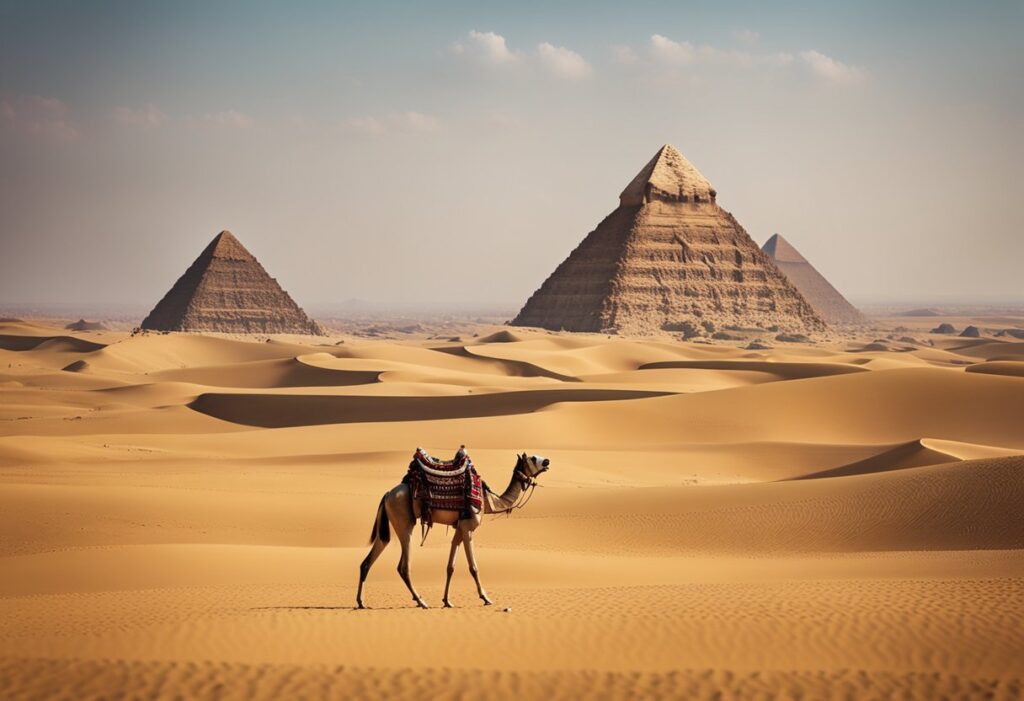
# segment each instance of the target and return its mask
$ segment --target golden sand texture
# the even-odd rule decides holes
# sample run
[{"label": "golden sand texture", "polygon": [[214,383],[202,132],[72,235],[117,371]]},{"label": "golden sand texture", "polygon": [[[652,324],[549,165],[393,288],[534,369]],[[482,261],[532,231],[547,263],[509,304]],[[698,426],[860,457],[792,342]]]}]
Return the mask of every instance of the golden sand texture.
[{"label": "golden sand texture", "polygon": [[[257,343],[240,337],[74,331],[32,322],[1,322],[0,332],[0,699],[77,698],[376,698],[1017,699],[1024,693],[1024,422],[1024,344],[1011,337],[953,338],[872,350],[873,339],[750,351],[738,347],[507,330],[460,341],[287,337]],[[497,490],[507,483],[518,452],[539,453],[553,461],[529,505],[511,516],[487,517],[475,538],[481,577],[496,605],[482,607],[460,554],[452,592],[454,609],[417,610],[394,570],[399,548],[393,542],[368,577],[364,611],[352,610],[359,567],[380,495],[400,480],[415,446],[446,455],[464,442],[483,477]],[[430,604],[439,604],[449,546],[443,526],[412,552],[412,579]]]}]

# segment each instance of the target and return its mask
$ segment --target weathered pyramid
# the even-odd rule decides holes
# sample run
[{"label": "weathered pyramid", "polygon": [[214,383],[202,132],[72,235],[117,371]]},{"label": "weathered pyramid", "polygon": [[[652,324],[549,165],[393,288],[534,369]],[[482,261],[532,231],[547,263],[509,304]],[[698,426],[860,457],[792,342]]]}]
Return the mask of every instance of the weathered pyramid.
[{"label": "weathered pyramid", "polygon": [[620,194],[620,206],[600,223],[537,290],[511,324],[575,331],[604,332],[644,335],[682,330],[691,325],[758,327],[802,332],[826,330],[822,319],[730,214],[716,205],[716,192],[707,179],[672,146],[666,144]]},{"label": "weathered pyramid", "polygon": [[851,304],[784,238],[776,233],[765,244],[762,250],[773,259],[776,265],[797,288],[825,321],[830,324],[847,325],[862,324],[867,321],[863,314]]},{"label": "weathered pyramid", "polygon": [[143,329],[174,331],[207,331],[233,333],[286,333],[324,335],[319,325],[308,317],[303,311],[229,231],[222,231],[210,243],[141,324]]}]

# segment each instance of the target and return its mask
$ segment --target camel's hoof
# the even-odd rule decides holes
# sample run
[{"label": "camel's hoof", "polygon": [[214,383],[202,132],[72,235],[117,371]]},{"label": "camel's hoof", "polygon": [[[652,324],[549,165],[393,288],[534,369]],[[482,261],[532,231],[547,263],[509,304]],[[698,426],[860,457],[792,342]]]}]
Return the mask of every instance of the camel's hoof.
[{"label": "camel's hoof", "polygon": [[358,610],[365,610],[366,608],[361,601],[356,603],[358,604],[354,607]]},{"label": "camel's hoof", "polygon": [[449,601],[444,601],[443,604],[443,608],[453,608]]},{"label": "camel's hoof", "polygon": [[416,602],[419,608],[424,609],[430,609],[429,605],[425,602],[421,600],[419,600]]},{"label": "camel's hoof", "polygon": [[493,602],[485,597],[481,597],[483,601],[485,606],[491,606]]}]

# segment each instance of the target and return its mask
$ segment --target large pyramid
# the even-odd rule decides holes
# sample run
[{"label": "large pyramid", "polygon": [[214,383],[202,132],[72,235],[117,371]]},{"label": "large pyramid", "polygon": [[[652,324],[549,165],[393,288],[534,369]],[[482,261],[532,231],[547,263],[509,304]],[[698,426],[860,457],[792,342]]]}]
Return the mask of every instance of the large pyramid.
[{"label": "large pyramid", "polygon": [[765,244],[762,250],[773,259],[776,265],[797,288],[825,321],[830,324],[845,325],[863,324],[867,321],[863,314],[844,298],[785,238],[776,233]]},{"label": "large pyramid", "polygon": [[665,145],[620,194],[620,206],[600,223],[538,289],[511,324],[564,330],[648,335],[683,330],[686,325],[710,322],[716,326],[771,327],[797,332],[825,331],[824,321],[732,216],[716,204],[716,192],[706,178],[671,145]]},{"label": "large pyramid", "polygon": [[210,243],[150,313],[142,323],[142,329],[173,331],[207,331],[233,333],[285,333],[323,335],[319,325],[308,317],[305,313],[229,231],[222,231]]}]

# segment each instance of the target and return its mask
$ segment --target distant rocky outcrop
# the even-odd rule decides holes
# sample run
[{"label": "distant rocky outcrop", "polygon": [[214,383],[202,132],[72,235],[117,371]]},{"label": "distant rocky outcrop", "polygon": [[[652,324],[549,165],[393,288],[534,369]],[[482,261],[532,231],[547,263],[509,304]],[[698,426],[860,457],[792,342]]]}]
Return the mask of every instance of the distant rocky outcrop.
[{"label": "distant rocky outcrop", "polygon": [[981,336],[980,330],[976,326],[970,325],[963,330],[960,334],[961,337],[977,338]]},{"label": "distant rocky outcrop", "polygon": [[106,326],[99,322],[90,322],[80,318],[78,321],[72,322],[66,325],[64,329],[76,331],[90,331],[107,330]]},{"label": "distant rocky outcrop", "polygon": [[806,334],[792,333],[781,333],[775,336],[776,341],[792,343],[809,343],[813,341]]},{"label": "distant rocky outcrop", "polygon": [[776,265],[796,287],[804,297],[827,323],[838,325],[860,325],[867,322],[866,317],[843,296],[811,263],[784,238],[776,232],[765,244],[762,249],[773,260]]},{"label": "distant rocky outcrop", "polygon": [[267,272],[251,253],[228,231],[222,231],[212,241],[150,313],[142,323],[142,329],[168,331],[206,331],[230,333],[282,333],[324,335],[320,326],[305,313]]},{"label": "distant rocky outcrop", "polygon": [[929,333],[938,334],[953,334],[957,332],[954,326],[948,323],[943,323],[938,326],[932,329]]},{"label": "distant rocky outcrop", "polygon": [[916,308],[899,313],[895,316],[910,317],[932,317],[941,316],[943,313],[939,310],[931,308]]},{"label": "distant rocky outcrop", "polygon": [[642,335],[679,332],[688,339],[708,332],[703,323],[784,330],[801,333],[826,331],[826,323],[788,279],[757,246],[735,218],[716,204],[717,193],[706,178],[672,146],[665,144],[620,194],[620,206],[601,222],[534,293],[511,324],[561,330]]}]

